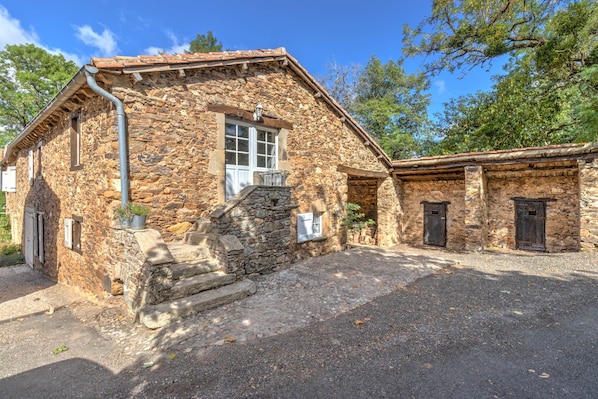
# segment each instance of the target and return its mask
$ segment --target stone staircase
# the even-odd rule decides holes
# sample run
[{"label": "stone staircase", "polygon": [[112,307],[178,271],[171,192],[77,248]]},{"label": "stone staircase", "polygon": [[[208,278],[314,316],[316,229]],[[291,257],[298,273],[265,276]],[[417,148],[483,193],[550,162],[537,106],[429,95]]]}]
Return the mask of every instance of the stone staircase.
[{"label": "stone staircase", "polygon": [[174,261],[153,267],[147,279],[145,305],[139,310],[139,322],[151,329],[160,328],[178,319],[184,318],[208,309],[223,305],[246,297],[255,293],[256,289],[255,283],[250,280],[239,280],[235,274],[230,274],[223,271],[219,262],[209,257],[209,233],[198,231],[208,227],[201,227],[201,221],[194,226],[193,231],[187,233],[184,241],[167,245]]}]

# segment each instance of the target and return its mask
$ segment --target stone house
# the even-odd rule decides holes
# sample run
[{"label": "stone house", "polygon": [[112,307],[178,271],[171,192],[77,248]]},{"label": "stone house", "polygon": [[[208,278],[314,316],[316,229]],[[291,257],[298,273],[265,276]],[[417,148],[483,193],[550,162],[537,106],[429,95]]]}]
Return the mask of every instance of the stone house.
[{"label": "stone house", "polygon": [[586,250],[598,250],[598,143],[589,143],[473,153],[394,161],[392,174],[400,183],[400,241],[414,245],[433,245],[455,250],[477,250],[493,248],[516,249],[556,252]]},{"label": "stone house", "polygon": [[[3,160],[3,185],[15,240],[21,239],[28,264],[61,282],[92,293],[123,293],[128,304],[138,313],[151,306],[149,325],[161,317],[156,315],[158,304],[167,302],[170,308],[190,306],[170,303],[222,285],[236,285],[248,274],[265,273],[284,268],[293,260],[341,250],[344,244],[343,216],[347,201],[361,203],[369,216],[376,220],[376,237],[381,246],[398,242],[398,211],[397,185],[388,172],[392,162],[379,146],[291,55],[282,49],[268,50],[92,59],[6,148]],[[138,231],[121,228],[114,212],[121,204],[131,201],[150,207],[147,229]],[[202,279],[201,290],[189,286]],[[197,269],[211,276],[196,276]],[[188,287],[174,294],[174,287]],[[224,300],[211,298],[213,305]]]},{"label": "stone house", "polygon": [[[388,246],[399,243],[435,246],[455,250],[502,248],[550,251],[598,250],[598,145],[590,143],[391,161],[379,146],[292,56],[282,49],[268,50],[92,59],[5,149],[2,164],[2,186],[7,196],[13,239],[22,243],[28,265],[66,284],[94,294],[119,293],[146,326],[159,327],[178,317],[251,294],[256,286],[244,277],[284,269],[294,260],[342,250],[348,237],[342,224],[347,202],[355,203],[377,224],[365,242]],[[121,227],[114,210],[130,201],[150,207],[148,228],[137,231]]]}]

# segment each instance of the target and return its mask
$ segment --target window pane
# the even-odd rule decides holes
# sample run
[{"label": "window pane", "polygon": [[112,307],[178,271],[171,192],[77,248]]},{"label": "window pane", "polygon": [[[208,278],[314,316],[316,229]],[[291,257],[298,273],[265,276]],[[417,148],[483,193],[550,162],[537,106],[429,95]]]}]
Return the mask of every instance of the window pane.
[{"label": "window pane", "polygon": [[262,141],[266,141],[266,132],[261,130],[257,130],[257,140]]},{"label": "window pane", "polygon": [[260,167],[265,168],[266,166],[266,157],[258,155],[257,160],[257,166]]},{"label": "window pane", "polygon": [[249,155],[247,154],[238,153],[238,165],[245,166],[249,166]]},{"label": "window pane", "polygon": [[236,153],[227,151],[226,154],[225,159],[225,163],[231,165],[235,165],[236,163]]},{"label": "window pane", "polygon": [[273,157],[267,157],[267,168],[271,169],[275,169],[276,167],[276,159]]},{"label": "window pane", "polygon": [[238,151],[243,152],[249,152],[249,141],[247,140],[239,139],[238,142]]},{"label": "window pane", "polygon": [[225,130],[225,134],[229,136],[236,136],[236,125],[227,123],[226,126]]},{"label": "window pane", "polygon": [[224,147],[228,150],[236,150],[236,139],[228,137],[226,137],[225,141],[226,143],[226,147]]},{"label": "window pane", "polygon": [[268,144],[268,152],[267,154],[272,156],[276,155],[276,148],[274,144]]},{"label": "window pane", "polygon": [[245,126],[238,126],[238,136],[241,137],[245,138],[249,138],[249,128]]},{"label": "window pane", "polygon": [[260,154],[266,154],[265,150],[266,146],[264,143],[257,142],[257,153]]},{"label": "window pane", "polygon": [[267,141],[271,143],[274,143],[275,141],[275,134],[272,132],[268,132],[267,135]]}]

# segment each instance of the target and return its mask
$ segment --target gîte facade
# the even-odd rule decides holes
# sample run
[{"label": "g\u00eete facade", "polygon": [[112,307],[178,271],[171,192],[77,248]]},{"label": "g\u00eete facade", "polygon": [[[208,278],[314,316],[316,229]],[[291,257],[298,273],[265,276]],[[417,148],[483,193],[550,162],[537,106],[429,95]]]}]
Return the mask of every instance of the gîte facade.
[{"label": "g\u00eete facade", "polygon": [[[251,293],[252,287],[245,277],[286,268],[293,260],[342,250],[348,238],[342,222],[347,202],[360,204],[364,213],[376,222],[367,240],[383,247],[403,242],[415,245],[435,245],[452,249],[515,248],[547,251],[594,250],[598,247],[597,145],[578,145],[397,161],[391,161],[379,146],[291,55],[282,49],[269,50],[92,59],[5,149],[2,175],[14,240],[22,242],[28,264],[60,281],[93,293],[121,294],[146,325],[158,326],[188,312],[190,307],[215,306],[226,300],[214,292],[227,292],[232,299]],[[150,207],[147,229],[136,231],[121,227],[114,211],[128,201]],[[230,288],[241,284],[246,291],[239,293]]]}]

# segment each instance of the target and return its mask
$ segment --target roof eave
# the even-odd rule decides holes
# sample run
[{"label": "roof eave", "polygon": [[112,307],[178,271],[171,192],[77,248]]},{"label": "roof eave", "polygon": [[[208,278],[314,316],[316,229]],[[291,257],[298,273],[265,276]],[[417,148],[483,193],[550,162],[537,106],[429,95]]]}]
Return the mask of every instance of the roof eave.
[{"label": "roof eave", "polygon": [[579,156],[598,152],[598,141],[593,143],[577,144],[570,144],[558,146],[538,147],[531,147],[519,149],[472,153],[457,154],[435,157],[419,158],[393,161],[392,163],[396,172],[403,170],[410,170],[420,168],[425,168],[429,169],[446,167],[456,164],[479,164],[513,162],[520,162],[534,160],[542,160],[547,162],[554,159]]},{"label": "roof eave", "polygon": [[58,109],[80,89],[86,84],[86,78],[84,72],[84,67],[82,67],[58,93],[37,115],[13,140],[6,145],[3,158],[1,162],[2,165],[6,165],[13,161],[14,156],[13,151],[16,146],[34,132],[37,127]]}]

